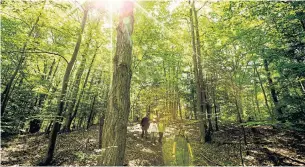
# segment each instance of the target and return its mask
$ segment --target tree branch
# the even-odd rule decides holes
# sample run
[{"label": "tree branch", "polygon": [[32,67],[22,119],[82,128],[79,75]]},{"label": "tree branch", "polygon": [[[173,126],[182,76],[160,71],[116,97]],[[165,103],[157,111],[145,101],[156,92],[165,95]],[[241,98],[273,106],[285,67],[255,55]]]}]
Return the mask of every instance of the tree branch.
[{"label": "tree branch", "polygon": [[69,63],[67,59],[63,56],[58,53],[51,52],[45,51],[28,51],[24,52],[18,51],[6,51],[8,52],[3,51],[0,53],[41,53],[53,55],[56,55],[60,57],[65,60],[66,63],[68,64]]},{"label": "tree branch", "polygon": [[208,1],[207,1],[197,10],[196,11],[196,12],[200,11],[203,7],[207,5]]}]

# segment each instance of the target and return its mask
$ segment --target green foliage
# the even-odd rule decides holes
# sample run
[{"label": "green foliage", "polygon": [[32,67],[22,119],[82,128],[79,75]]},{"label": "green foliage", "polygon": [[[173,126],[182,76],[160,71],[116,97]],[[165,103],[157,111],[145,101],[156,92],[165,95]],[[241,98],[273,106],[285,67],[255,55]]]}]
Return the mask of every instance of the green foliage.
[{"label": "green foliage", "polygon": [[[196,6],[198,13],[202,58],[202,63],[207,89],[207,97],[213,108],[219,105],[220,122],[233,122],[237,120],[237,110],[241,111],[243,120],[254,117],[257,124],[267,124],[266,120],[271,117],[276,117],[300,127],[304,124],[305,92],[305,51],[305,31],[303,25],[305,16],[303,2],[247,2],[205,2],[197,1]],[[58,109],[58,96],[60,92],[65,68],[72,55],[79,31],[80,23],[83,12],[76,3],[65,1],[46,1],[46,5],[40,13],[40,9],[45,1],[2,1],[1,6],[1,87],[2,95],[21,59],[23,46],[25,46],[25,60],[13,83],[7,108],[2,120],[2,131],[9,131],[17,133],[19,129],[25,129],[30,121],[35,118],[43,120],[42,129],[48,126]],[[149,109],[152,114],[180,118],[179,107],[180,102],[181,116],[185,119],[194,114],[196,101],[196,86],[193,69],[189,13],[189,3],[185,1],[139,1],[135,13],[135,22],[133,39],[133,54],[131,98],[131,111],[130,118],[134,120],[136,116],[144,117]],[[66,110],[72,98],[81,98],[74,124],[84,125],[92,107],[96,123],[98,115],[102,115],[106,112],[112,71],[112,60],[116,33],[115,27],[118,16],[101,9],[90,10],[81,45],[79,56],[73,68],[65,102]],[[79,91],[75,97],[72,92],[82,55],[87,58],[79,86],[79,90],[84,89],[82,98]],[[271,88],[275,90],[279,103],[275,105],[271,92]],[[30,36],[28,35],[37,18],[39,18],[37,25]],[[276,111],[279,107],[283,111],[282,115],[277,115]],[[263,64],[268,61],[268,72]],[[85,86],[86,74],[91,70],[89,74]],[[253,72],[256,66],[258,72]],[[270,78],[273,83],[269,83]]]}]

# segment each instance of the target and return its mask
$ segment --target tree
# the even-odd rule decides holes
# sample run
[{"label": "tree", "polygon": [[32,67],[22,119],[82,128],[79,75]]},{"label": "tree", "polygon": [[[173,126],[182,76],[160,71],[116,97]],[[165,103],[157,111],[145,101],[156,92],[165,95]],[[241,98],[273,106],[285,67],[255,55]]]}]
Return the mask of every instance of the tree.
[{"label": "tree", "polygon": [[85,26],[87,19],[89,8],[85,8],[83,17],[81,25],[81,30],[79,33],[78,37],[73,54],[66,68],[64,77],[62,83],[62,87],[60,96],[58,100],[58,111],[56,117],[54,121],[49,143],[48,149],[46,157],[42,163],[41,164],[41,165],[45,165],[49,164],[52,160],[55,148],[56,141],[58,133],[60,129],[60,126],[61,116],[64,110],[64,106],[65,102],[66,94],[70,77],[71,71],[76,60],[82,39],[82,35],[84,31]]},{"label": "tree", "polygon": [[132,71],[131,72],[132,56],[132,44],[131,37],[133,30],[134,20],[133,11],[134,5],[132,1],[124,1],[121,9],[120,10],[119,23],[117,29],[117,35],[116,50],[113,62],[114,69],[112,82],[109,97],[109,102],[108,109],[105,116],[105,122],[103,130],[102,143],[102,148],[106,149],[102,153],[102,159],[100,165],[114,166],[117,165],[123,165],[124,156],[126,144],[127,125],[130,109],[130,87]]},{"label": "tree", "polygon": [[[194,69],[195,79],[197,84],[196,88],[197,96],[197,109],[200,121],[200,125],[201,139],[205,138],[205,142],[210,142],[211,140],[211,132],[212,128],[211,117],[211,108],[208,102],[207,101],[206,84],[204,83],[203,76],[201,60],[201,49],[199,33],[199,27],[198,23],[197,12],[195,8],[195,3],[196,2],[192,1],[190,12],[191,34],[192,34],[193,54]],[[207,115],[208,119],[208,128],[204,115]],[[193,21],[193,14],[194,12],[195,24]]]}]

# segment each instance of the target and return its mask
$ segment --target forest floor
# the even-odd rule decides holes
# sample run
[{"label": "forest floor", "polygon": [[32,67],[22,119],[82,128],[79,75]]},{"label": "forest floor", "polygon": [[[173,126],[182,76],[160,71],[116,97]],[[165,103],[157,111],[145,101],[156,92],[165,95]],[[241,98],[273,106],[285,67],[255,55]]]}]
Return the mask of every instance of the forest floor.
[{"label": "forest floor", "polygon": [[[234,125],[221,126],[219,131],[213,133],[213,142],[208,144],[203,144],[199,142],[199,134],[198,123],[195,121],[184,121],[184,126],[192,148],[194,157],[190,165],[200,166],[233,165],[242,165],[240,153],[240,148],[242,151],[242,156],[245,165],[279,165],[284,166],[305,165],[305,134],[298,132],[288,130],[274,129],[270,126],[259,126],[245,127],[247,138],[247,146],[244,146],[241,128]],[[176,123],[167,126],[164,135],[163,143],[152,143],[150,139],[145,139],[141,138],[141,129],[139,124],[133,123],[128,125],[127,146],[125,156],[125,164],[129,166],[147,166],[174,165],[174,161],[171,155],[174,136],[178,131]],[[52,165],[88,165],[92,166],[97,165],[98,158],[101,150],[97,149],[98,127],[93,125],[88,131],[74,131],[70,133],[59,134],[58,138],[54,160]],[[40,134],[34,134],[32,135],[20,135],[9,138],[2,139],[1,144],[1,165],[35,165],[44,158],[48,142],[47,136]]]}]

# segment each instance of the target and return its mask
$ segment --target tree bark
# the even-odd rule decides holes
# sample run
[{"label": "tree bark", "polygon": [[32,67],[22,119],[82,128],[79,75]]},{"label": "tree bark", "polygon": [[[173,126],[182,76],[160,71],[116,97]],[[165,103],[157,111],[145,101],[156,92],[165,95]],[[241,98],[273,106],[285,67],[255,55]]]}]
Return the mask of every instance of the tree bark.
[{"label": "tree bark", "polygon": [[66,69],[62,84],[62,88],[60,96],[58,102],[58,109],[57,118],[55,118],[54,123],[52,130],[51,135],[49,142],[48,149],[46,157],[42,163],[39,165],[45,165],[50,164],[51,160],[52,161],[55,148],[56,141],[57,137],[57,133],[59,132],[60,126],[59,120],[64,110],[65,99],[66,93],[68,86],[69,79],[71,72],[71,71],[76,60],[82,39],[82,35],[84,31],[85,26],[87,19],[88,13],[88,9],[85,9],[84,14],[81,25],[81,32],[79,33],[75,48],[72,56],[70,61],[67,66]]},{"label": "tree bark", "polygon": [[124,1],[120,12],[119,23],[117,30],[117,35],[116,52],[114,57],[113,62],[114,67],[112,84],[110,92],[109,103],[105,117],[105,122],[103,130],[102,145],[103,148],[101,160],[98,165],[117,166],[123,166],[126,143],[127,126],[130,109],[130,85],[132,73],[131,69],[132,59],[132,44],[131,37],[133,30],[134,21],[134,17],[133,13],[134,5],[132,1],[128,1]]}]

